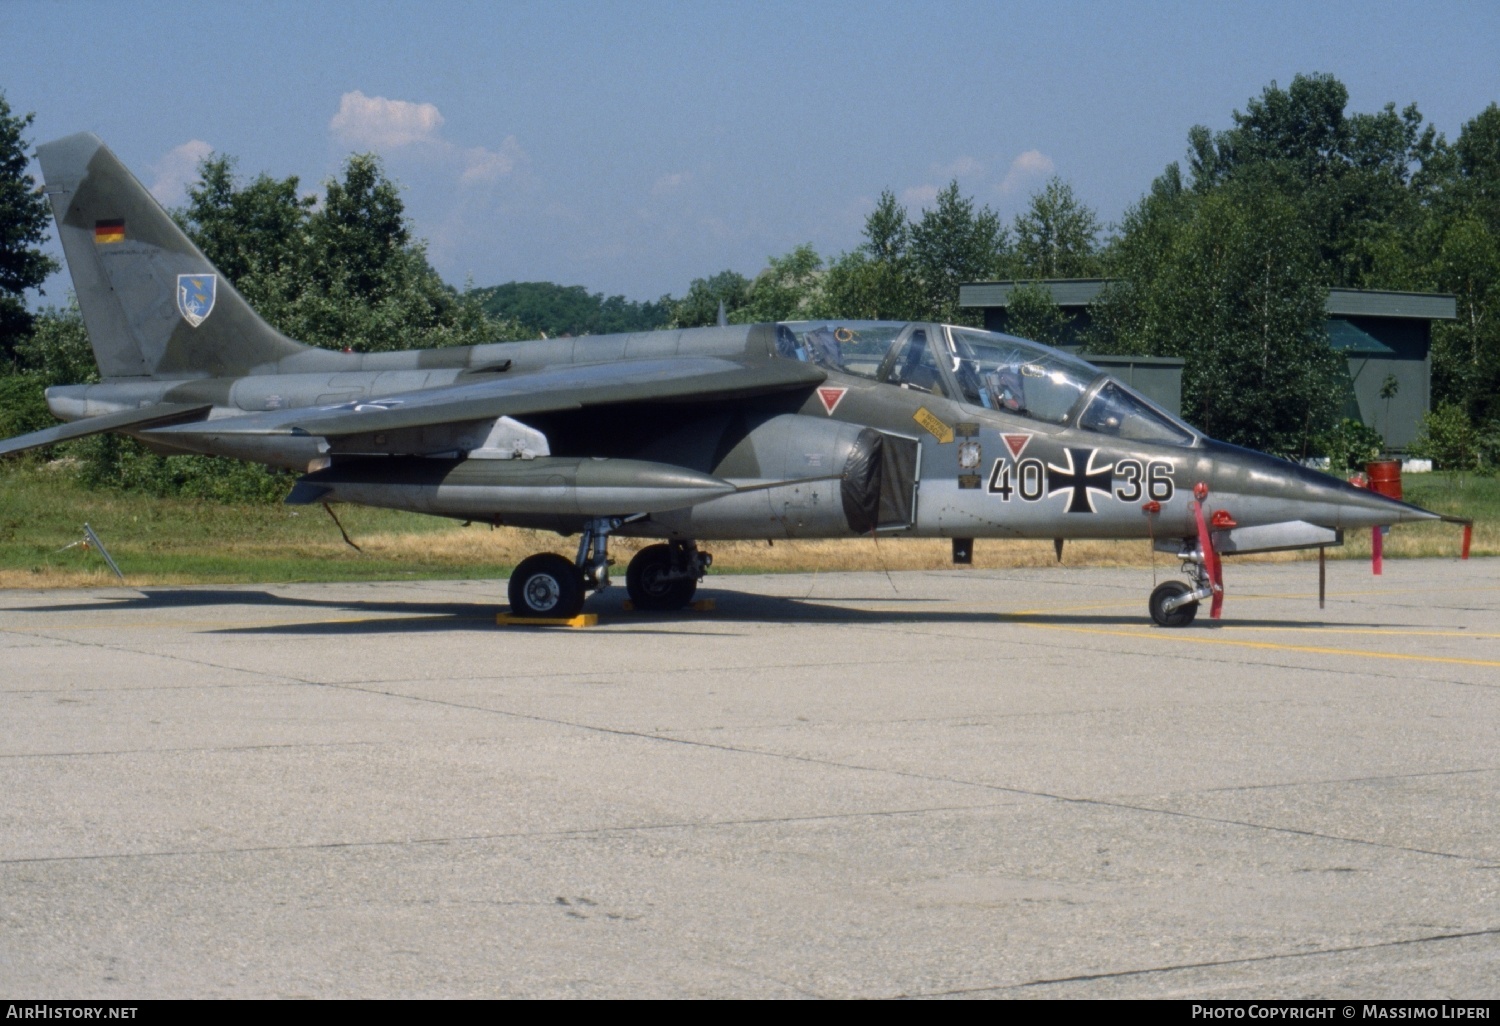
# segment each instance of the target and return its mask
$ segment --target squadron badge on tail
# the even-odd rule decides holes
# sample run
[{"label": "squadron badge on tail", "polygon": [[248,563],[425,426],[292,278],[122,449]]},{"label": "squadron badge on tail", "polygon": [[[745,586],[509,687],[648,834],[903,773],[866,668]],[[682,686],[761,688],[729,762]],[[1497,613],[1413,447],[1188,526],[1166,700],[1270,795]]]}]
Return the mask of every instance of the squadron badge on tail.
[{"label": "squadron badge on tail", "polygon": [[193,327],[198,327],[211,313],[215,303],[217,275],[212,273],[177,275],[177,306],[184,319]]}]

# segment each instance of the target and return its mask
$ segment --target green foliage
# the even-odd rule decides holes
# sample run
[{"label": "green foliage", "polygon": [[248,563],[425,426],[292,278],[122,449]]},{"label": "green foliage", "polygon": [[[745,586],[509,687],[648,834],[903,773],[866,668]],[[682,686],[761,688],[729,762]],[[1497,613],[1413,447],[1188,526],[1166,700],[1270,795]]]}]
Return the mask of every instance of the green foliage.
[{"label": "green foliage", "polygon": [[32,333],[17,343],[15,354],[17,366],[23,371],[38,378],[45,386],[90,383],[98,381],[97,366],[76,302],[71,302],[67,308],[48,307],[35,316]]},{"label": "green foliage", "polygon": [[1126,216],[1126,239],[1115,255],[1122,280],[1106,290],[1096,314],[1096,329],[1088,344],[1096,351],[1184,357],[1184,417],[1216,438],[1283,455],[1306,456],[1311,439],[1331,427],[1340,397],[1339,364],[1324,335],[1324,291],[1316,246],[1304,223],[1301,206],[1262,183],[1236,183],[1202,195],[1153,193]]},{"label": "green foliage", "polygon": [[1327,456],[1329,463],[1329,473],[1343,477],[1354,471],[1363,471],[1367,464],[1380,457],[1385,442],[1379,433],[1356,419],[1342,418],[1334,427],[1321,435],[1311,446],[1314,451]]},{"label": "green foliage", "polygon": [[242,188],[235,179],[233,158],[213,155],[200,165],[200,179],[189,191],[189,204],[178,216],[190,236],[267,321],[292,338],[312,345],[369,352],[479,344],[527,335],[515,322],[491,322],[483,308],[481,295],[455,292],[428,264],[422,244],[412,239],[397,186],[385,176],[375,155],[351,155],[340,178],[328,181],[322,205],[301,194],[297,177],[276,180],[264,174]]},{"label": "green foliage", "polygon": [[803,244],[784,256],[768,258],[768,267],[751,282],[748,300],[729,318],[732,323],[757,323],[806,319],[824,315],[824,303],[821,288],[823,261],[810,244]]},{"label": "green foliage", "polygon": [[977,323],[978,313],[959,308],[959,285],[964,282],[985,280],[997,276],[1009,253],[1008,231],[988,206],[975,211],[973,201],[961,195],[956,180],[938,194],[934,206],[924,212],[922,218],[911,226],[910,259],[925,316],[935,320],[953,323]]},{"label": "green foliage", "polygon": [[[1056,176],[1048,181],[1043,190],[1033,195],[1026,211],[1014,218],[1016,275],[1035,279],[1096,276],[1102,271],[1097,245],[1101,226],[1094,212],[1076,198],[1071,186]],[[1013,307],[1008,315],[1014,319]]]},{"label": "green foliage", "polygon": [[722,303],[729,318],[733,319],[739,310],[749,302],[751,281],[733,270],[725,270],[707,279],[699,278],[692,281],[686,295],[674,305],[671,326],[684,328],[715,325],[718,321],[719,308]]},{"label": "green foliage", "polygon": [[1330,74],[1296,75],[1287,91],[1273,83],[1233,116],[1234,128],[1216,134],[1200,124],[1189,132],[1190,163],[1195,191],[1209,193],[1233,181],[1258,183],[1298,199],[1320,254],[1329,285],[1380,289],[1393,272],[1415,260],[1414,254],[1401,252],[1423,221],[1419,193],[1411,187],[1414,175],[1437,153],[1440,141],[1433,126],[1426,126],[1415,103],[1398,112],[1393,102],[1374,114],[1347,113],[1348,89]]},{"label": "green foliage", "polygon": [[1066,342],[1071,319],[1055,302],[1050,291],[1043,285],[1034,282],[1021,284],[1011,291],[1007,307],[1007,331],[1014,335],[1055,346]]},{"label": "green foliage", "polygon": [[[16,343],[12,373],[0,377],[0,439],[40,430],[57,424],[46,404],[45,389],[53,385],[97,381],[95,363],[75,304],[65,311],[50,307],[34,317],[31,332]],[[39,452],[43,456],[54,454],[60,447],[49,447]]]},{"label": "green foliage", "polygon": [[655,330],[671,323],[675,302],[668,295],[655,302],[630,302],[620,295],[605,297],[603,293],[589,293],[582,285],[564,286],[546,282],[512,282],[475,291],[485,312],[494,320],[512,321],[522,326],[528,337],[604,334]]},{"label": "green foliage", "polygon": [[55,424],[57,420],[49,413],[44,394],[46,384],[38,375],[22,373],[0,376],[0,438],[6,438],[47,428]]},{"label": "green foliage", "polygon": [[242,292],[256,289],[256,282],[297,275],[311,257],[307,225],[316,197],[302,194],[297,176],[279,180],[263,173],[242,189],[235,183],[235,158],[214,154],[199,163],[199,181],[188,190],[189,205],[176,216],[205,255]]},{"label": "green foliage", "polygon": [[1446,402],[1425,413],[1419,435],[1410,448],[1411,455],[1432,459],[1436,469],[1493,473],[1500,468],[1500,421],[1491,421],[1483,427],[1476,427],[1464,409],[1456,403]]},{"label": "green foliage", "polygon": [[45,239],[50,210],[34,179],[28,173],[28,143],[23,134],[33,122],[34,115],[29,113],[23,116],[13,114],[4,96],[0,92],[0,361],[12,361],[16,345],[31,331],[32,318],[23,299],[24,292],[39,287],[56,266],[55,261],[41,252],[39,247]]},{"label": "green foliage", "polygon": [[884,190],[865,224],[863,245],[831,262],[823,281],[823,303],[829,316],[853,319],[897,320],[912,319],[923,316],[920,283],[916,280],[910,253],[911,229],[906,212],[890,190]]},{"label": "green foliage", "polygon": [[248,503],[277,503],[286,497],[294,477],[286,472],[222,457],[180,455],[167,457],[150,451],[132,438],[103,433],[71,443],[71,452],[80,460],[79,479],[88,487],[140,493],[160,498],[174,496],[219,502]]}]

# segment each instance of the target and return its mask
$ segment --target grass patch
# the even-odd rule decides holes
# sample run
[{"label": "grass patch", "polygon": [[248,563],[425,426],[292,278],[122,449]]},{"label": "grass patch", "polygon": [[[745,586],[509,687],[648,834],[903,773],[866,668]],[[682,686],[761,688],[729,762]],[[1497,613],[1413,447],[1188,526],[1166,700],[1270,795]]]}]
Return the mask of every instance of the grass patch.
[{"label": "grass patch", "polygon": [[[504,579],[522,558],[542,550],[572,554],[576,541],[547,533],[475,525],[466,528],[446,519],[345,505],[337,513],[363,552],[350,549],[321,508],[274,505],[224,505],[188,499],[164,499],[83,488],[68,464],[15,461],[0,468],[0,588],[106,586],[117,581],[96,553],[66,546],[80,539],[85,520],[93,526],[133,585],[423,579]],[[946,539],[882,539],[708,543],[718,573],[941,569],[952,566]],[[1406,499],[1432,510],[1476,519],[1473,555],[1500,555],[1500,479],[1450,473],[1407,476]],[[1387,558],[1457,556],[1461,529],[1452,524],[1415,524],[1396,527],[1384,544]],[[1154,559],[1145,541],[1069,541],[1063,563],[1075,566],[1148,566]],[[1050,541],[980,540],[975,545],[975,567],[994,569],[1055,564]],[[1357,531],[1329,555],[1335,558],[1369,558],[1369,532]],[[644,542],[621,538],[610,547],[621,569]],[[1249,557],[1288,561],[1316,557],[1313,553]],[[1172,565],[1170,558],[1157,554],[1157,565]]]}]

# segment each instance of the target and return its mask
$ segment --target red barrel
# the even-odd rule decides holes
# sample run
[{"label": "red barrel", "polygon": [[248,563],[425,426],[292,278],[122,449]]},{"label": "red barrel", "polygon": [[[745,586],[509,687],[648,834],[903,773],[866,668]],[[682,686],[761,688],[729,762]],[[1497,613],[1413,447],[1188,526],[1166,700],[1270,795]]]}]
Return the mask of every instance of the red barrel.
[{"label": "red barrel", "polygon": [[1402,500],[1401,461],[1392,459],[1369,462],[1366,467],[1369,480],[1369,489],[1396,500]]}]

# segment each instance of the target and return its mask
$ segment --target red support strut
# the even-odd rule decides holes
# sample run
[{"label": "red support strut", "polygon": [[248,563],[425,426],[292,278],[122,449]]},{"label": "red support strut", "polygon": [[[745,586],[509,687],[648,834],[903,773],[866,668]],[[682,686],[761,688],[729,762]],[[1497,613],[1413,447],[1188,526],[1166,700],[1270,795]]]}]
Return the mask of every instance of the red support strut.
[{"label": "red support strut", "polygon": [[[1209,616],[1214,619],[1220,618],[1223,600],[1222,566],[1218,555],[1213,546],[1211,534],[1204,516],[1201,502],[1192,502],[1191,506],[1195,517],[1200,545],[1203,556],[1203,563],[1213,594]],[[1201,483],[1195,487],[1195,495],[1200,494],[1206,498],[1207,488]]]}]

